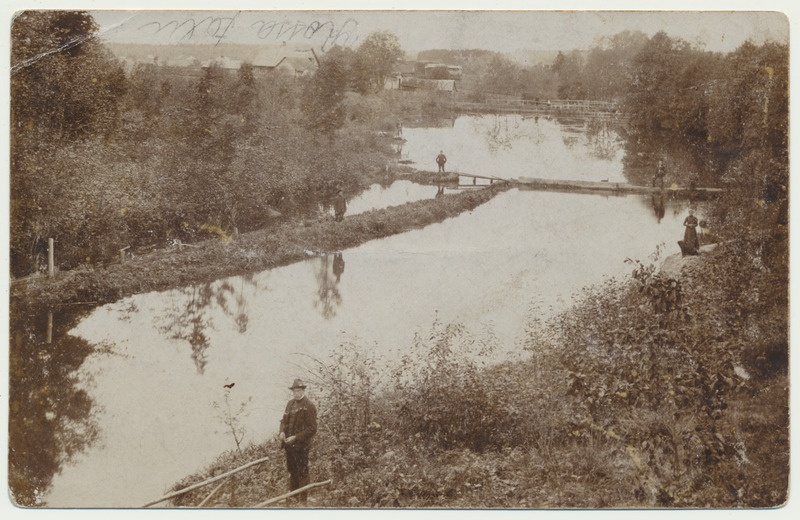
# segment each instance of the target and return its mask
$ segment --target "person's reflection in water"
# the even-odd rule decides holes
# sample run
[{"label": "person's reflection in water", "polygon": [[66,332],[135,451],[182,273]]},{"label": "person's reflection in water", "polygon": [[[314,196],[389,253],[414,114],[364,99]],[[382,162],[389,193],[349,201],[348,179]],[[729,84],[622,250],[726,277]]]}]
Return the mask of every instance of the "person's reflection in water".
[{"label": "person's reflection in water", "polygon": [[336,278],[336,283],[340,282],[341,275],[344,273],[345,263],[341,252],[337,252],[334,256],[333,261],[333,272]]},{"label": "person's reflection in water", "polygon": [[437,185],[437,192],[435,196],[437,199],[442,197],[443,195],[444,197],[445,187],[442,185]]},{"label": "person's reflection in water", "polygon": [[652,199],[652,203],[654,210],[656,216],[659,224],[665,215],[665,196],[663,190],[658,193],[653,194]]},{"label": "person's reflection in water", "polygon": [[318,309],[324,318],[328,320],[334,317],[338,308],[341,304],[342,299],[338,287],[338,282],[342,272],[336,273],[337,269],[341,269],[343,273],[344,263],[342,259],[340,265],[335,255],[333,261],[333,273],[335,277],[331,275],[329,255],[325,254],[313,260],[317,263],[316,278],[318,286],[317,294],[317,298],[314,302],[314,306]]}]

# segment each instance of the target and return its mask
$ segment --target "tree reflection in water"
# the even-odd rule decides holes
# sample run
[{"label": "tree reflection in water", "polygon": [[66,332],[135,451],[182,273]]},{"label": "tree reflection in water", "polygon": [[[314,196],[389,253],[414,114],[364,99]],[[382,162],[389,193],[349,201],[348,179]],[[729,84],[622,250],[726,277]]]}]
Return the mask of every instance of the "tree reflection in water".
[{"label": "tree reflection in water", "polygon": [[8,480],[10,492],[16,504],[26,507],[46,507],[45,498],[54,476],[61,468],[87,449],[98,439],[99,430],[91,399],[86,391],[78,387],[77,369],[82,365],[87,356],[96,350],[84,340],[68,333],[89,310],[69,313],[54,312],[51,343],[47,341],[47,310],[21,308],[13,302],[10,307],[9,425]]},{"label": "tree reflection in water", "polygon": [[259,288],[253,273],[222,281],[210,282],[187,287],[179,291],[180,297],[174,299],[175,305],[166,311],[158,328],[171,339],[187,341],[191,348],[191,357],[199,374],[203,374],[207,363],[207,352],[211,344],[208,331],[214,329],[213,316],[216,314],[232,318],[239,333],[246,333],[249,322],[249,309],[244,293],[246,287]]},{"label": "tree reflection in water", "polygon": [[314,266],[316,279],[318,285],[317,298],[314,302],[314,307],[318,309],[323,317],[328,320],[332,319],[336,314],[337,308],[342,304],[342,298],[338,286],[341,276],[344,271],[345,265],[341,251],[332,255],[325,253],[313,259],[311,264]]},{"label": "tree reflection in water", "polygon": [[[528,138],[530,134],[520,123],[520,119],[515,116],[511,116],[511,121],[508,115],[496,115],[493,124],[487,127],[484,132],[488,148],[493,155],[500,150],[512,150],[516,142]],[[484,126],[478,117],[472,123],[477,128]]]},{"label": "tree reflection in water", "polygon": [[607,118],[591,118],[587,121],[586,128],[586,134],[590,144],[589,149],[594,157],[601,160],[606,160],[610,161],[614,159],[621,148],[621,143],[616,134],[611,128],[613,123]]}]

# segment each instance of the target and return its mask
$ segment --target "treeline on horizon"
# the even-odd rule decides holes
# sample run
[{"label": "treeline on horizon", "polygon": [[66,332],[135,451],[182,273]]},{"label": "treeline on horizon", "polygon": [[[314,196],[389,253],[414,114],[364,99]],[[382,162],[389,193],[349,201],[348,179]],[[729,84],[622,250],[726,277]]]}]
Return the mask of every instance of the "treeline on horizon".
[{"label": "treeline on horizon", "polygon": [[[258,74],[246,63],[234,76],[212,65],[194,77],[171,77],[152,64],[140,64],[128,72],[96,36],[98,26],[85,12],[31,11],[17,15],[12,26],[11,127],[11,272],[18,277],[41,269],[46,238],[56,238],[61,270],[115,259],[121,246],[162,242],[171,237],[189,240],[203,233],[232,233],[267,225],[268,206],[286,213],[325,200],[339,185],[354,191],[362,184],[364,175],[384,169],[386,147],[374,132],[409,113],[435,113],[448,109],[447,93],[386,93],[382,85],[404,53],[396,36],[387,31],[370,34],[357,49],[333,48],[322,56],[318,72],[310,79]],[[706,184],[728,186],[743,209],[757,202],[776,214],[785,198],[788,179],[788,46],[770,43],[758,46],[748,42],[730,54],[706,52],[661,32],[650,38],[639,32],[624,32],[606,39],[588,52],[559,52],[552,63],[525,67],[502,55],[487,51],[432,51],[418,56],[462,65],[479,91],[543,99],[552,97],[616,100],[626,117],[621,131],[628,147],[627,161],[652,161],[677,149],[688,149]],[[762,222],[745,211],[720,212],[718,224],[738,233]],[[54,48],[65,49],[57,53],[41,53]]]}]

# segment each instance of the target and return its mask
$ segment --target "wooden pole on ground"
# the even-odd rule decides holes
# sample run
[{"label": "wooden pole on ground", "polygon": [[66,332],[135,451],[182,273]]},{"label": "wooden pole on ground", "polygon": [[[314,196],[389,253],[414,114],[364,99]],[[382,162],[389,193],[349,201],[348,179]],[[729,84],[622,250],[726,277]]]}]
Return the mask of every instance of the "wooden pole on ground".
[{"label": "wooden pole on ground", "polygon": [[142,508],[146,508],[150,506],[170,499],[193,490],[200,488],[228,477],[243,470],[255,465],[266,461],[270,459],[270,457],[265,457],[241,466],[225,473],[196,484],[187,487],[169,494],[157,500],[148,503],[142,506]]},{"label": "wooden pole on ground", "polygon": [[196,507],[201,508],[207,503],[210,499],[225,483],[224,479],[223,481],[210,492]]},{"label": "wooden pole on ground", "polygon": [[326,481],[309,484],[303,487],[280,496],[269,499],[253,507],[257,508],[261,508],[286,499],[314,488],[328,485],[332,483],[331,479]]},{"label": "wooden pole on ground", "polygon": [[55,274],[54,265],[54,239],[49,237],[48,242],[48,269],[49,277],[53,278]]}]

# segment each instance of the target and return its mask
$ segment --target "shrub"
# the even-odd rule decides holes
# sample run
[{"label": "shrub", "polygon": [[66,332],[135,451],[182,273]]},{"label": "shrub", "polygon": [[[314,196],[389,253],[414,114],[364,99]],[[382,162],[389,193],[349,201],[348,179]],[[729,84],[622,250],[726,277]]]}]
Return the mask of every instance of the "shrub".
[{"label": "shrub", "polygon": [[521,444],[527,439],[516,430],[521,412],[519,408],[523,404],[515,400],[512,381],[487,377],[486,370],[496,347],[496,340],[489,330],[476,337],[460,324],[443,324],[437,318],[428,334],[416,334],[412,347],[393,374],[394,387],[393,400],[397,415],[396,427],[402,435],[416,438],[438,449],[455,449],[466,448],[478,452]]}]

